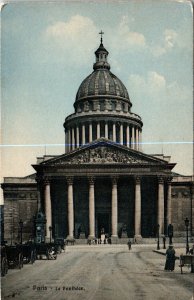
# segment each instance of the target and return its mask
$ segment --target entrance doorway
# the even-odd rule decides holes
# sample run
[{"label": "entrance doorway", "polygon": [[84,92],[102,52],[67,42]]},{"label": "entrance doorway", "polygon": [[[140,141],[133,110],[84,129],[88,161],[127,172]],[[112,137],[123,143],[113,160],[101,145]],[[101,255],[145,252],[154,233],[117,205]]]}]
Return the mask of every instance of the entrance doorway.
[{"label": "entrance doorway", "polygon": [[110,214],[108,213],[98,213],[97,216],[97,237],[100,238],[102,230],[104,231],[104,234],[110,235]]}]

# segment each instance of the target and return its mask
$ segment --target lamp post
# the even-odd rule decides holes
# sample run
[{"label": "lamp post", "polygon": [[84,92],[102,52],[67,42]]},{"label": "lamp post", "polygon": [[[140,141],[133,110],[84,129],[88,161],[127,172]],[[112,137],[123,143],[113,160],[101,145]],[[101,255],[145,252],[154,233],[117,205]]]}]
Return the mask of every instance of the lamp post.
[{"label": "lamp post", "polygon": [[23,222],[20,218],[19,224],[20,228],[20,244],[22,244],[22,240],[23,228]]},{"label": "lamp post", "polygon": [[53,227],[49,226],[50,236],[50,244],[51,242],[51,238],[52,232],[52,228]]},{"label": "lamp post", "polygon": [[160,225],[158,223],[157,228],[157,239],[158,237],[157,244],[157,250],[160,250],[159,237],[159,231]]},{"label": "lamp post", "polygon": [[189,253],[189,249],[188,234],[189,220],[186,216],[185,222],[186,232],[186,254]]}]

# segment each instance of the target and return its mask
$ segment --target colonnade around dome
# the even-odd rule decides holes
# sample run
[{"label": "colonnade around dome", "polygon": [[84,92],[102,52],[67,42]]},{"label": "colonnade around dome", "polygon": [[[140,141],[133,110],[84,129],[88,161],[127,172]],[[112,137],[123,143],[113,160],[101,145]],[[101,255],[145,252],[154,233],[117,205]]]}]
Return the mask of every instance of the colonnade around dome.
[{"label": "colonnade around dome", "polygon": [[69,127],[66,131],[65,142],[66,148],[65,146],[66,153],[70,151],[78,148],[93,141],[103,137],[108,140],[110,140],[121,145],[124,145],[132,149],[140,151],[142,150],[142,132],[139,127],[127,124],[120,121],[108,121],[100,121],[89,122],[87,121],[82,124],[78,125],[74,127]]}]

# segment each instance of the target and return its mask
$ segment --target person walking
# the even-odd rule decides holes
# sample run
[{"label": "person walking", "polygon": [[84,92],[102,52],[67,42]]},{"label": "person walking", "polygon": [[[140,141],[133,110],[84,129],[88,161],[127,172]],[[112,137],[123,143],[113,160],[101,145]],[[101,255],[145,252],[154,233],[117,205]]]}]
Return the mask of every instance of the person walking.
[{"label": "person walking", "polygon": [[131,250],[131,241],[130,238],[127,244],[128,244],[128,249]]},{"label": "person walking", "polygon": [[164,269],[168,271],[173,271],[175,267],[175,259],[176,261],[175,251],[173,247],[173,245],[169,245],[169,247],[166,252],[166,258],[165,267]]}]

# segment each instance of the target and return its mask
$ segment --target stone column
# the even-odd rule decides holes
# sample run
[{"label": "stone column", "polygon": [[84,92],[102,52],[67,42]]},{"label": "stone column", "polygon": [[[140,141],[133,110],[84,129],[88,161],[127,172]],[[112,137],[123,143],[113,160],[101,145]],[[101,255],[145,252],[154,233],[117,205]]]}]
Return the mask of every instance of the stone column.
[{"label": "stone column", "polygon": [[42,180],[42,176],[38,175],[37,174],[35,179],[37,183],[37,210],[38,212],[41,208],[42,207],[41,202],[41,192]]},{"label": "stone column", "polygon": [[72,150],[76,149],[75,148],[75,139],[74,128],[72,128]]},{"label": "stone column", "polygon": [[76,130],[76,143],[78,149],[79,147],[79,128],[77,125]]},{"label": "stone column", "polygon": [[130,143],[129,138],[130,133],[128,132],[130,132],[129,127],[129,125],[127,125],[126,132],[126,141],[127,147],[130,147]]},{"label": "stone column", "polygon": [[68,140],[67,129],[65,132],[65,153],[69,152],[68,151],[67,144],[68,144]]},{"label": "stone column", "polygon": [[97,126],[97,139],[101,138],[100,137],[100,123],[98,121]]},{"label": "stone column", "polygon": [[92,239],[95,237],[95,202],[94,185],[94,179],[93,177],[89,177],[89,238]]},{"label": "stone column", "polygon": [[141,234],[141,181],[140,177],[136,177],[135,180],[135,236],[134,238],[136,242],[140,241],[142,239]]},{"label": "stone column", "polygon": [[160,226],[159,232],[160,234],[164,234],[164,181],[163,177],[159,177],[158,180],[158,223]]},{"label": "stone column", "polygon": [[74,237],[74,215],[73,198],[73,177],[67,177],[68,191],[68,235],[67,239],[73,239]]},{"label": "stone column", "polygon": [[142,151],[142,132],[140,129],[139,134],[139,151]]},{"label": "stone column", "polygon": [[108,139],[108,123],[106,121],[105,126],[105,138]]},{"label": "stone column", "polygon": [[116,142],[116,125],[117,124],[113,123],[113,142]]},{"label": "stone column", "polygon": [[133,125],[132,130],[132,135],[131,148],[134,149],[135,149],[135,129]]},{"label": "stone column", "polygon": [[71,130],[69,127],[68,132],[68,152],[72,151],[71,150],[71,133],[70,135]]},{"label": "stone column", "polygon": [[82,145],[85,145],[85,124],[82,124]]},{"label": "stone column", "polygon": [[173,224],[170,222],[172,222],[171,217],[171,182],[172,178],[168,178],[167,183],[167,227],[169,224]]},{"label": "stone column", "polygon": [[139,150],[139,130],[140,129],[136,128],[136,148],[134,149]]},{"label": "stone column", "polygon": [[44,192],[45,208],[45,216],[47,221],[46,224],[46,239],[49,239],[50,235],[49,227],[52,226],[52,215],[51,202],[50,185],[50,181],[49,179],[45,179],[44,183],[45,187]]},{"label": "stone column", "polygon": [[89,123],[89,142],[92,142],[92,123]]},{"label": "stone column", "polygon": [[120,144],[123,145],[123,124],[121,124],[120,127]]},{"label": "stone column", "polygon": [[117,230],[118,224],[117,225],[118,220],[118,208],[117,191],[117,178],[115,177],[113,178],[112,179],[112,233],[111,238],[114,240],[118,238],[118,228]]}]

